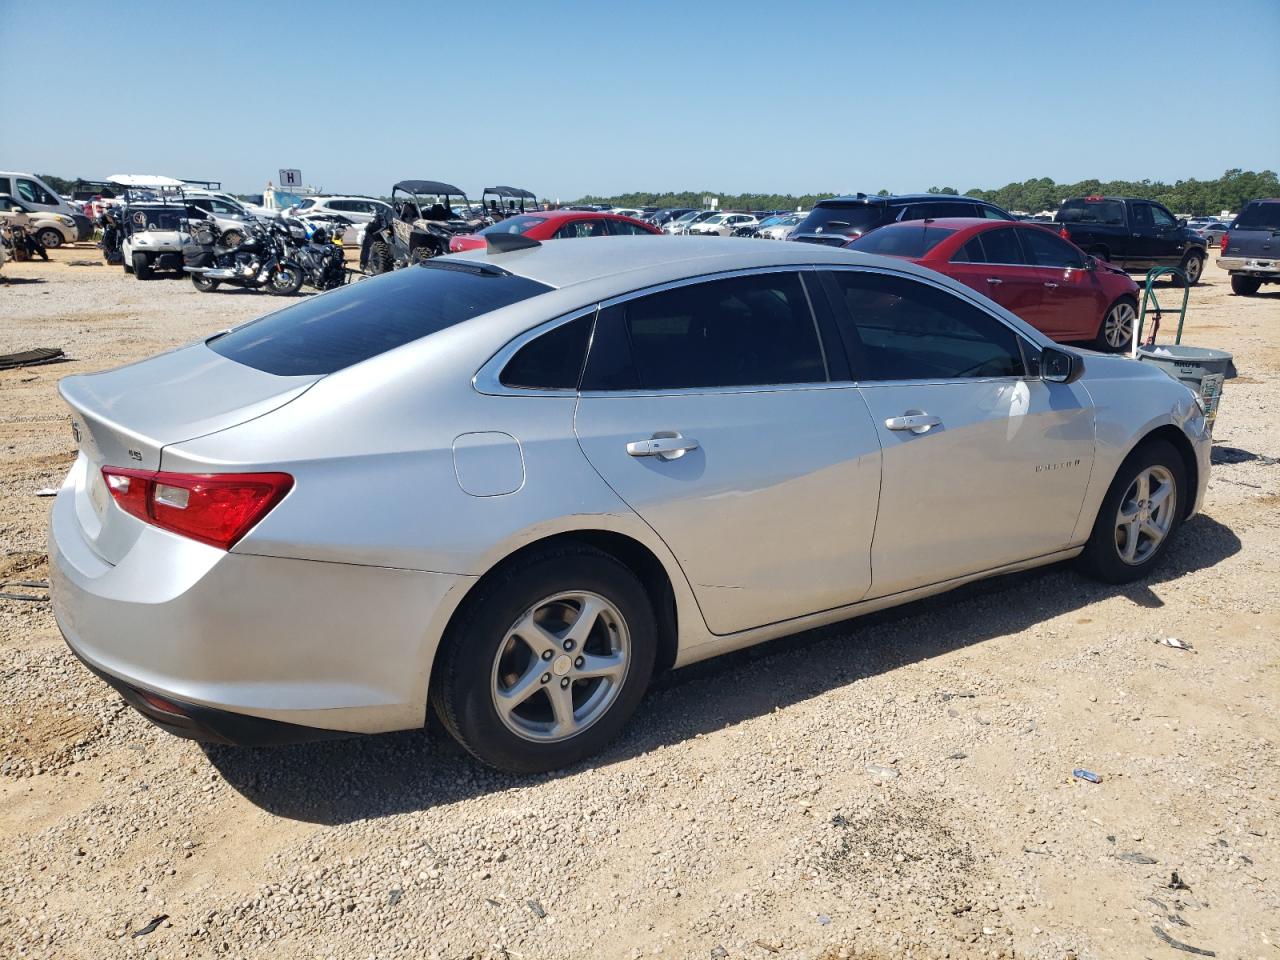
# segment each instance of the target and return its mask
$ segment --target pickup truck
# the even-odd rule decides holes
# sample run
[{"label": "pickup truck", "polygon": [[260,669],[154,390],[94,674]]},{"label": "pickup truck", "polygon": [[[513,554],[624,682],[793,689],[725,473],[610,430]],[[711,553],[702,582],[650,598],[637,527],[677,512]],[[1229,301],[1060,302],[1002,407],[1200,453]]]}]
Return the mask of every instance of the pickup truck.
[{"label": "pickup truck", "polygon": [[1185,220],[1176,219],[1162,204],[1143,199],[1095,196],[1067,199],[1053,217],[1060,234],[1088,253],[1130,272],[1145,271],[1153,267],[1179,267],[1191,286],[1200,280],[1207,257],[1206,244],[1189,229]]},{"label": "pickup truck", "polygon": [[1238,295],[1249,296],[1256,294],[1263,283],[1280,283],[1280,197],[1250,201],[1222,237],[1218,265],[1230,272],[1233,292]]}]

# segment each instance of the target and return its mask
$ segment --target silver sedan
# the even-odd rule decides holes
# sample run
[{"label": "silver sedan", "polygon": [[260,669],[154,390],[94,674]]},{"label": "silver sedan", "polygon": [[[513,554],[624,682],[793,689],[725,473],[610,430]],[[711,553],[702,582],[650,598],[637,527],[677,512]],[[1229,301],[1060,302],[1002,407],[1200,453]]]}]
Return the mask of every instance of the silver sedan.
[{"label": "silver sedan", "polygon": [[1072,558],[1105,582],[1143,577],[1200,502],[1208,479],[1210,440],[1197,396],[1153,365],[1063,348],[978,293],[926,269],[840,249],[728,239],[619,237],[588,244],[505,242],[340,288],[139,364],[61,381],[80,452],[52,507],[50,541],[54,610],[71,650],[146,716],[180,736],[252,744],[423,727],[428,709],[480,760],[510,771],[548,770],[592,755],[621,730],[656,671],[946,590],[971,580]]}]

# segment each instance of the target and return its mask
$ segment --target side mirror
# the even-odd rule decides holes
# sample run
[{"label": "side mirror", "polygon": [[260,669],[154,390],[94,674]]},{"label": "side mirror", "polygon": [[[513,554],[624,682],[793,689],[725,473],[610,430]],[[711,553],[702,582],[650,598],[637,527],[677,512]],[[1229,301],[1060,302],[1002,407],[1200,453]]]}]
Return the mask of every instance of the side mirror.
[{"label": "side mirror", "polygon": [[1098,260],[1092,255],[1087,255],[1084,269],[1090,271],[1095,271],[1098,266]]},{"label": "side mirror", "polygon": [[1187,220],[1184,218],[1178,218],[1177,223],[1178,227],[1183,228],[1187,228]]},{"label": "side mirror", "polygon": [[1040,356],[1040,378],[1047,382],[1069,384],[1079,379],[1084,374],[1084,363],[1080,355],[1053,347],[1045,347]]}]

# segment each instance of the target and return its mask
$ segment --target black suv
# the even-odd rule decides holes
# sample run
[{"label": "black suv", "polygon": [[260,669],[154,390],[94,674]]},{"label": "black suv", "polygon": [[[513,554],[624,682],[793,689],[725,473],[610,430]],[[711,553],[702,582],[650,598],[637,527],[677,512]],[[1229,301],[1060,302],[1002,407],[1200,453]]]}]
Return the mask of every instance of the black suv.
[{"label": "black suv", "polygon": [[839,246],[883,225],[895,222],[953,217],[977,217],[995,220],[1013,221],[1013,217],[995,205],[974,198],[944,194],[932,194],[889,196],[870,196],[860,193],[853,196],[836,197],[819,202],[790,236],[790,240]]}]

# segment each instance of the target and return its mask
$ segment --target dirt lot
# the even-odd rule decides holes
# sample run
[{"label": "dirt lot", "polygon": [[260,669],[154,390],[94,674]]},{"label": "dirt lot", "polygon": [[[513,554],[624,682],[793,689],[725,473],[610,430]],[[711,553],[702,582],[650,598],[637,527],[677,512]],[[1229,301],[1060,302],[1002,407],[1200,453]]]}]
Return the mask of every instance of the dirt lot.
[{"label": "dirt lot", "polygon": [[[46,602],[0,601],[0,957],[504,958],[784,958],[889,957],[1172,958],[1189,956],[1169,939],[1222,958],[1280,958],[1280,366],[1280,291],[1249,299],[1232,296],[1225,275],[1212,266],[1191,299],[1187,341],[1233,350],[1241,376],[1226,385],[1206,510],[1185,527],[1155,580],[1123,589],[1096,586],[1065,566],[1019,575],[680,671],[661,679],[623,739],[596,762],[555,776],[520,779],[491,774],[432,735],[417,733],[270,750],[205,749],[154,731],[67,653]],[[130,362],[280,305],[255,293],[198,294],[183,280],[134,281],[113,267],[68,265],[99,254],[88,247],[55,252],[55,264],[6,264],[0,289],[0,351],[61,345],[76,362],[0,373],[0,580],[45,578],[45,500],[34,492],[59,482],[74,453],[67,417],[54,389],[60,377]],[[1071,778],[1075,766],[1100,773],[1097,786]],[[1157,644],[1169,636],[1192,644],[1194,653]]]}]

